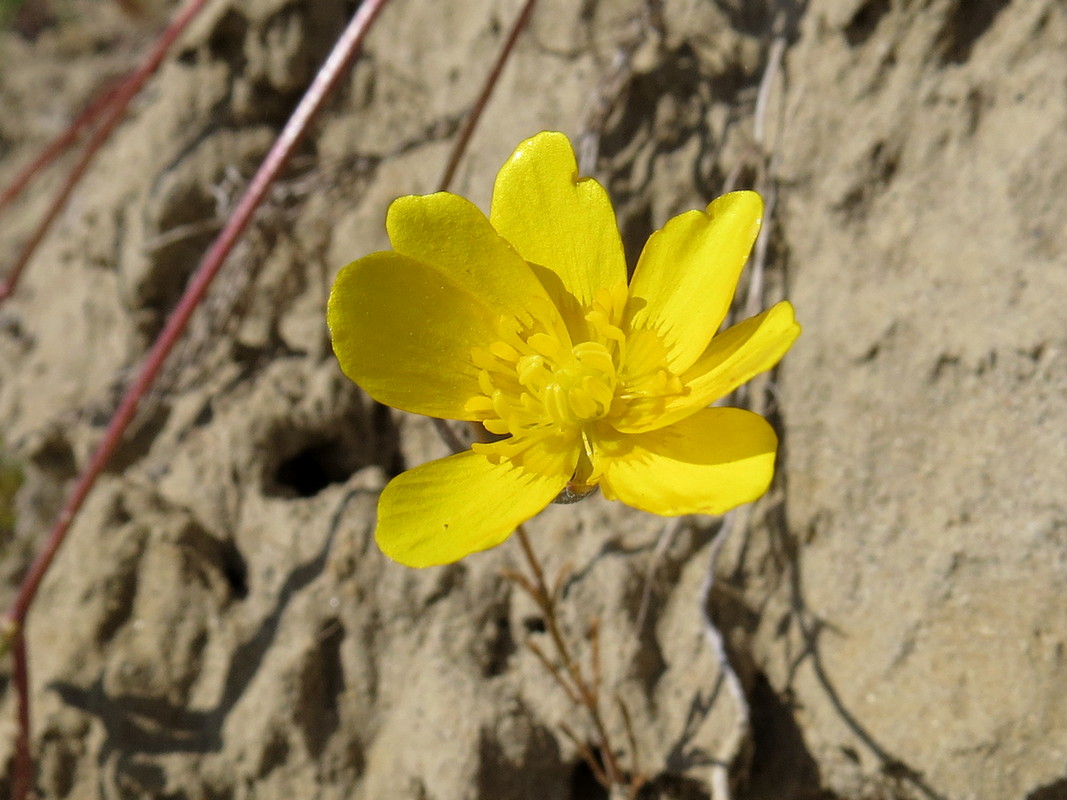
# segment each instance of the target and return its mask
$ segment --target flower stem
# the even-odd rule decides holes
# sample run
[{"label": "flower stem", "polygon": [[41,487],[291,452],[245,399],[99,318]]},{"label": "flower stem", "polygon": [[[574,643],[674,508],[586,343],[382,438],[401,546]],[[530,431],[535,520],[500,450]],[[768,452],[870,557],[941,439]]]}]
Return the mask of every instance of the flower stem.
[{"label": "flower stem", "polygon": [[[599,687],[600,682],[598,633],[595,622],[589,632],[594,660],[592,681],[586,680],[563,635],[558,615],[558,587],[549,587],[541,564],[533,550],[524,526],[520,525],[515,532],[533,577],[533,581],[525,580],[515,582],[526,589],[543,613],[545,625],[561,663],[570,679],[570,686],[564,684],[562,673],[547,663],[546,657],[535,648],[531,648],[566,691],[572,700],[576,699],[587,712],[596,734],[600,760],[598,764],[585,757],[594,773],[606,788],[626,787],[629,783],[615,753],[600,706]],[[584,753],[590,752],[586,747]]]}]

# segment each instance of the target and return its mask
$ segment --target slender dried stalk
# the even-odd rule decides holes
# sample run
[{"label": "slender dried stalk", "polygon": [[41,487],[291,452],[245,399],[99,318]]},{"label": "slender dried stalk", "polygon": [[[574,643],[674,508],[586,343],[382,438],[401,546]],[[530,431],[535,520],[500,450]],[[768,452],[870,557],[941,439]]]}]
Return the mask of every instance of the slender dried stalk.
[{"label": "slender dried stalk", "polygon": [[16,630],[12,644],[13,656],[13,671],[12,680],[17,689],[19,700],[17,712],[19,731],[15,744],[12,775],[12,800],[24,800],[30,793],[33,771],[28,732],[30,727],[30,708],[28,698],[28,677],[25,639],[20,630]]},{"label": "slender dried stalk", "polygon": [[527,0],[502,47],[497,59],[476,102],[469,115],[466,123],[460,133],[440,183],[440,191],[445,191],[450,185],[456,170],[469,141],[503,69],[514,47],[521,32],[528,23],[537,0]]},{"label": "slender dried stalk", "polygon": [[559,666],[548,657],[536,642],[531,640],[527,642],[527,646],[534,654],[556,681],[564,691],[573,704],[578,705],[583,705],[583,699],[577,689],[571,685],[570,681],[565,677],[565,673],[560,670]]},{"label": "slender dried stalk", "polygon": [[[226,225],[205,256],[149,353],[139,373],[124,395],[100,443],[76,483],[57,519],[45,545],[37,555],[22,583],[13,606],[6,616],[7,641],[1,643],[10,645],[15,659],[14,680],[19,702],[19,731],[17,741],[13,800],[26,800],[32,773],[29,744],[30,715],[28,670],[23,629],[26,616],[42,580],[64,540],[73,521],[136,413],[139,403],[151,387],[191,316],[258,207],[306,132],[310,123],[353,60],[373,21],[388,0],[364,0],[345,29],[260,167]],[[204,1],[195,0],[182,11],[186,13]]]},{"label": "slender dried stalk", "polygon": [[[742,538],[746,537],[752,517],[751,506],[732,512],[725,518],[713,541],[708,565],[700,595],[700,606],[706,638],[719,664],[725,687],[734,703],[738,719],[736,726],[717,753],[711,779],[712,797],[716,800],[730,800],[733,796],[731,785],[732,771],[752,734],[751,708],[740,676],[731,662],[724,637],[709,612],[720,550],[733,529]],[[781,31],[784,19],[780,14],[774,26],[777,31],[768,49],[767,60],[760,82],[753,114],[753,130],[754,148],[751,156],[756,173],[756,190],[763,196],[765,204],[762,225],[754,246],[749,270],[750,278],[747,294],[741,311],[744,318],[754,316],[765,304],[764,296],[765,278],[771,237],[778,196],[777,183],[773,175],[775,152],[767,143],[767,115],[773,90],[783,67],[787,39]],[[762,391],[753,391],[750,384],[737,393],[746,401],[741,404],[762,415],[766,396]],[[729,180],[736,180],[742,165],[735,172]]]},{"label": "slender dried stalk", "polygon": [[[160,65],[173,43],[202,9],[207,0],[189,0],[166,29],[144,62],[108,96],[104,98],[98,112],[83,113],[82,117],[90,116],[90,120],[76,120],[73,126],[86,125],[98,113],[104,113],[104,118],[86,145],[85,150],[68,175],[45,215],[24,246],[0,289],[0,303],[12,294],[23,271],[61,211],[100,148],[107,140],[123,117],[130,102]],[[52,158],[64,149],[57,148]],[[45,163],[34,162],[38,169]],[[23,188],[18,186],[12,197]],[[4,202],[9,201],[5,191]],[[69,140],[76,136],[76,130]],[[32,174],[26,178],[27,183]]]},{"label": "slender dried stalk", "polygon": [[632,794],[635,798],[641,786],[645,783],[638,756],[639,752],[633,720],[628,707],[621,697],[616,695],[616,702],[623,720],[632,759],[634,773]]},{"label": "slender dried stalk", "polygon": [[[511,29],[485,82],[478,98],[471,110],[455,143],[438,187],[438,191],[448,191],[460,162],[467,149],[471,137],[481,117],[503,69],[514,48],[520,34],[528,23],[537,0],[527,0]],[[454,454],[468,449],[466,445],[456,434],[445,419],[432,419],[438,435]]]},{"label": "slender dried stalk", "polygon": [[586,743],[579,738],[576,734],[566,723],[561,723],[560,728],[563,733],[574,745],[579,755],[589,766],[597,782],[606,788],[610,788],[612,784],[611,780],[604,771],[599,760]]},{"label": "slender dried stalk", "polygon": [[40,153],[36,158],[22,169],[15,178],[0,194],[0,210],[4,209],[20,195],[40,172],[74,144],[85,128],[90,127],[95,121],[113,102],[120,87],[129,77],[126,76],[105,89],[86,106],[64,131],[52,140]]},{"label": "slender dried stalk", "polygon": [[559,580],[551,587],[546,581],[543,568],[532,548],[524,527],[519,525],[516,535],[533,577],[504,574],[527,591],[542,612],[546,630],[556,650],[558,664],[551,661],[535,643],[527,642],[530,648],[576,706],[584,709],[594,730],[596,755],[564,725],[563,731],[575,743],[581,757],[586,760],[598,781],[609,790],[619,789],[626,792],[626,796],[635,797],[644,781],[636,767],[636,745],[628,712],[624,712],[624,719],[631,741],[630,753],[635,765],[629,776],[620,763],[605,722],[600,701],[600,655],[598,623],[594,620],[587,631],[592,651],[592,674],[590,679],[586,679],[563,634],[558,612],[558,604],[565,571],[561,571]]}]

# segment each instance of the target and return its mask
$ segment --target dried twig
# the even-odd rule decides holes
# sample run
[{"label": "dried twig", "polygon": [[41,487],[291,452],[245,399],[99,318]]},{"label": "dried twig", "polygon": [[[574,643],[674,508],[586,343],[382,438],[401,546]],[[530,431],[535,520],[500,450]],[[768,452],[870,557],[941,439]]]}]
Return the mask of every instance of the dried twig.
[{"label": "dried twig", "polygon": [[557,682],[568,696],[572,703],[576,705],[583,705],[583,699],[578,690],[572,686],[558,666],[549,658],[535,641],[530,640],[526,643],[528,647]]},{"label": "dried twig", "polygon": [[[448,191],[456,171],[502,71],[515,46],[519,36],[528,23],[536,4],[537,0],[527,0],[503,44],[496,60],[486,79],[480,94],[468,115],[463,127],[454,144],[447,164],[438,187],[438,191]],[[435,417],[432,421],[439,436],[454,454],[466,450],[467,446],[446,421]]]},{"label": "dried twig", "polygon": [[574,745],[579,755],[588,765],[598,783],[605,787],[610,787],[612,784],[610,779],[604,771],[599,760],[586,743],[580,739],[570,727],[565,723],[561,723],[560,728],[563,733]]},{"label": "dried twig", "polygon": [[463,154],[485,107],[522,30],[526,27],[538,0],[527,0],[502,47],[497,58],[458,138],[440,182],[440,191],[445,191],[450,185]]},{"label": "dried twig", "polygon": [[[373,21],[387,0],[365,0],[355,13],[265,159],[225,227],[203,259],[181,299],[153,345],[139,373],[124,395],[100,443],[76,482],[59,515],[45,545],[37,555],[22,582],[14,604],[5,617],[0,648],[11,647],[15,662],[15,685],[19,700],[20,727],[17,743],[13,800],[26,800],[32,775],[32,765],[29,759],[29,686],[23,627],[27,613],[43,578],[63,542],[76,515],[114,452],[135,415],[140,401],[151,388],[167,357],[183,332],[187,323],[274,181],[286,164],[318,111],[354,58]],[[182,12],[190,14],[203,0],[193,0]]]},{"label": "dried twig", "polygon": [[[82,155],[71,170],[45,215],[27,241],[0,288],[0,303],[12,294],[23,271],[61,211],[100,148],[104,144],[123,117],[130,102],[160,65],[173,43],[202,9],[207,0],[189,0],[166,29],[144,62],[110,94],[105,95],[98,108],[91,106],[71,127],[82,127],[89,124],[99,114],[104,114],[104,118],[88,142]],[[67,142],[65,134],[32,164],[33,171],[25,177],[25,182],[11,196],[18,193],[46,161],[43,155],[53,158],[69,145],[78,133],[74,131]]]},{"label": "dried twig", "polygon": [[589,765],[598,782],[611,792],[624,792],[626,797],[635,797],[645,779],[637,767],[636,741],[628,711],[622,713],[630,743],[631,770],[624,769],[607,728],[601,704],[601,663],[598,622],[593,620],[586,631],[591,651],[591,675],[586,679],[563,633],[558,611],[561,587],[567,572],[561,569],[557,582],[551,586],[546,582],[542,565],[532,549],[524,527],[520,525],[515,533],[533,577],[508,571],[504,575],[526,591],[542,613],[546,630],[556,652],[557,662],[550,659],[535,641],[528,641],[527,645],[550,674],[564,690],[572,704],[583,710],[592,726],[595,738],[591,747],[578,738],[568,726],[562,726],[562,730],[575,744],[579,754]]},{"label": "dried twig", "polygon": [[630,796],[631,800],[636,798],[641,788],[646,783],[646,778],[640,766],[639,751],[632,716],[627,705],[620,696],[616,695],[616,703],[623,721],[630,750],[630,756],[632,763],[632,772]]},{"label": "dried twig", "polygon": [[[701,590],[700,605],[706,638],[719,663],[726,689],[733,700],[739,719],[731,735],[721,748],[712,773],[712,795],[715,800],[731,800],[731,769],[751,735],[751,710],[741,679],[732,665],[723,635],[710,615],[710,605],[719,554],[730,532],[736,529],[743,536],[747,534],[752,512],[748,507],[732,512],[726,516],[712,543],[708,567]],[[755,244],[749,269],[748,289],[740,310],[743,317],[755,316],[765,304],[764,292],[768,253],[777,201],[777,186],[771,173],[775,154],[769,151],[766,139],[766,119],[770,98],[777,78],[781,71],[787,40],[783,34],[776,33],[768,50],[767,61],[760,83],[753,113],[753,134],[756,177],[755,187],[764,199],[763,222]],[[765,393],[748,390],[745,405],[757,413],[765,412],[766,398]],[[742,168],[740,164],[726,181],[735,182]]]}]

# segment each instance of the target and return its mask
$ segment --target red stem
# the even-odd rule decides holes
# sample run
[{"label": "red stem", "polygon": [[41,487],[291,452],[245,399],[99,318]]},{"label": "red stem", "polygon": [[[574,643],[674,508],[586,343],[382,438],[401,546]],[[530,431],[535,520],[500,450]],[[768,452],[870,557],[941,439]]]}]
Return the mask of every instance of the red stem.
[{"label": "red stem", "polygon": [[[0,302],[12,294],[23,271],[39,245],[66,204],[71,194],[100,148],[104,144],[123,117],[130,102],[161,63],[173,43],[202,8],[208,0],[189,0],[163,33],[144,62],[105,99],[100,110],[107,112],[104,119],[93,133],[82,155],[72,169],[45,215],[24,246],[17,259],[0,288]],[[97,115],[91,106],[84,116],[91,112],[90,119]]]},{"label": "red stem", "polygon": [[[527,0],[502,47],[497,59],[484,84],[482,91],[468,115],[464,125],[454,145],[444,172],[438,187],[438,191],[447,191],[479,121],[505,64],[514,48],[519,35],[528,23],[537,0]],[[444,442],[456,453],[467,449],[466,445],[456,436],[445,420],[433,419],[433,423]],[[486,430],[478,423],[471,422],[470,427],[478,441],[482,441]]]},{"label": "red stem", "polygon": [[[337,42],[260,167],[223,230],[205,256],[149,353],[139,373],[124,395],[100,443],[74,487],[58,517],[45,545],[37,555],[21,585],[15,603],[7,615],[9,623],[17,628],[15,646],[19,645],[24,620],[45,573],[63,542],[78,511],[121,440],[122,436],[135,414],[140,400],[151,386],[190,318],[271,185],[285,165],[306,132],[309,124],[356,55],[371,24],[388,0],[364,0]],[[20,726],[18,747],[29,749],[29,697],[20,690]],[[16,795],[14,800],[24,800],[25,796]]]},{"label": "red stem", "polygon": [[38,156],[24,168],[0,195],[0,211],[20,195],[38,172],[54,160],[63,152],[70,147],[84,128],[89,126],[113,101],[123,81],[130,78],[125,75],[121,80],[114,82],[90,102],[67,128],[64,132],[52,140]]},{"label": "red stem", "polygon": [[520,34],[530,19],[536,0],[527,0],[510,32],[486,81],[482,91],[471,111],[453,149],[451,156],[439,185],[439,191],[446,191],[451,183],[460,160],[503,69]]},{"label": "red stem", "polygon": [[13,627],[10,632],[13,663],[12,681],[19,699],[17,712],[19,728],[19,734],[16,739],[12,770],[12,800],[23,800],[29,796],[32,781],[33,769],[28,735],[23,735],[22,731],[29,731],[30,724],[29,687],[28,665],[26,653],[25,640],[21,627]]}]

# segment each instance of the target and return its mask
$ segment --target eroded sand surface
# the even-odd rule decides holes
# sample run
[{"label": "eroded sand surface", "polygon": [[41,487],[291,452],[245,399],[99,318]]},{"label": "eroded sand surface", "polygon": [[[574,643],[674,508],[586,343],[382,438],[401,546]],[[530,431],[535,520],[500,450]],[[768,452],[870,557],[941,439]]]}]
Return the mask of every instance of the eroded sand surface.
[{"label": "eroded sand surface", "polygon": [[[495,171],[520,139],[547,127],[600,146],[590,170],[613,192],[630,249],[673,214],[701,205],[728,186],[770,186],[775,198],[763,296],[792,299],[806,331],[775,377],[749,395],[770,410],[783,436],[780,482],[764,501],[733,519],[709,605],[746,692],[752,726],[726,687],[704,630],[701,597],[718,520],[690,519],[657,557],[665,521],[598,499],[545,512],[532,529],[550,574],[570,563],[565,608],[576,641],[591,615],[601,619],[604,693],[622,695],[631,711],[649,798],[719,799],[726,778],[740,800],[1045,799],[1067,797],[1067,119],[1067,6],[1058,0],[664,1],[662,30],[641,21],[639,0],[543,0],[503,76],[453,187],[486,208]],[[363,57],[225,272],[190,337],[92,497],[43,587],[29,624],[39,789],[45,798],[581,799],[601,797],[561,725],[589,732],[523,641],[543,639],[532,603],[499,575],[522,562],[515,542],[449,567],[415,572],[387,562],[372,544],[376,494],[392,472],[445,452],[427,421],[377,409],[338,373],[323,323],[324,297],[340,266],[387,243],[382,219],[392,197],[435,189],[457,129],[520,5],[516,0],[394,1],[373,31]],[[26,465],[16,533],[1,545],[4,604],[28,558],[188,276],[352,9],[338,0],[217,0],[186,36],[95,163],[0,317],[0,427],[6,452]],[[93,87],[133,63],[169,9],[134,22],[109,4],[79,0],[33,42],[9,32],[0,43],[0,181],[5,181],[79,109]],[[59,181],[57,170],[1,221],[0,268],[5,268]],[[777,30],[786,49],[757,132],[753,115]],[[0,717],[0,762],[13,748],[14,699],[7,681]],[[637,615],[650,574],[650,614]]]}]

